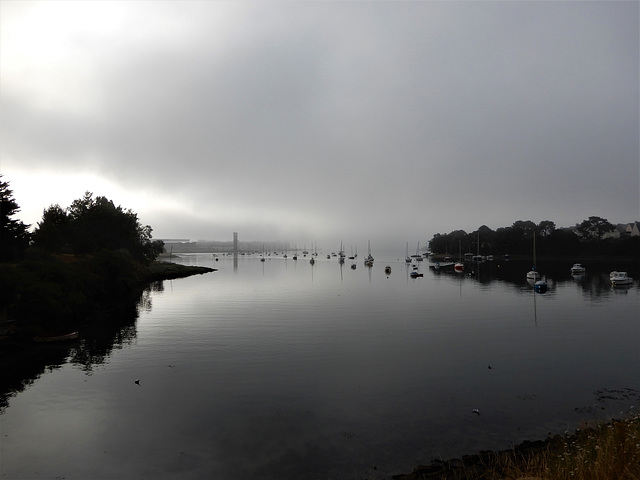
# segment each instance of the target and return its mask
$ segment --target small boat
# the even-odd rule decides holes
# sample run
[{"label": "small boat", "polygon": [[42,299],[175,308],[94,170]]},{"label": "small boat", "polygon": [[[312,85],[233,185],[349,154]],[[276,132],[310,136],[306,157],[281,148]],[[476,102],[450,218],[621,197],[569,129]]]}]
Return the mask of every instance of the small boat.
[{"label": "small boat", "polygon": [[411,272],[410,273],[410,277],[413,278],[423,277],[424,276],[423,274],[418,272],[419,271],[413,271]]},{"label": "small boat", "polygon": [[354,269],[354,271],[357,267],[356,263],[352,263],[351,265],[351,269]]},{"label": "small boat", "polygon": [[530,270],[532,271],[527,272],[526,277],[528,279],[532,280],[536,280],[540,278],[540,274],[534,269]]},{"label": "small boat", "polygon": [[39,343],[54,342],[61,342],[73,340],[78,338],[79,333],[76,331],[66,334],[62,335],[50,336],[34,336],[32,340]]},{"label": "small boat", "polygon": [[387,275],[391,273],[391,267],[386,265],[384,270]]},{"label": "small boat", "polygon": [[408,243],[407,241],[406,247],[406,251],[405,262],[407,263],[411,263],[412,261],[412,260],[408,253]]},{"label": "small boat", "polygon": [[547,282],[544,280],[539,280],[534,283],[534,290],[538,293],[544,293],[547,291],[548,287]]},{"label": "small boat", "polygon": [[630,285],[633,283],[633,279],[627,275],[627,272],[619,271],[613,271],[610,275],[610,280],[613,286],[621,286]]},{"label": "small boat", "polygon": [[584,266],[583,266],[579,263],[575,263],[571,268],[571,274],[584,274],[586,270]]}]

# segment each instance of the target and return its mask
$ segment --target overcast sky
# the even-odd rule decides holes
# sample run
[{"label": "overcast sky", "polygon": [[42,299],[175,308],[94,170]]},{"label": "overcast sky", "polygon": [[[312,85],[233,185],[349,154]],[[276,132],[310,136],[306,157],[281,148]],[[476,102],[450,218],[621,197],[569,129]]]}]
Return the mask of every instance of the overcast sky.
[{"label": "overcast sky", "polygon": [[154,237],[229,240],[235,230],[242,240],[279,239],[336,250],[340,241],[366,249],[367,240],[403,245],[457,229],[472,231],[484,224],[494,229],[521,220],[552,220],[559,226],[571,226],[594,214],[615,223],[640,220],[639,113],[639,3],[635,1],[543,2],[225,1],[0,1],[0,128],[0,169],[21,208],[18,218],[35,226],[45,208],[54,203],[65,207],[89,190],[137,212],[142,223],[153,226]]}]

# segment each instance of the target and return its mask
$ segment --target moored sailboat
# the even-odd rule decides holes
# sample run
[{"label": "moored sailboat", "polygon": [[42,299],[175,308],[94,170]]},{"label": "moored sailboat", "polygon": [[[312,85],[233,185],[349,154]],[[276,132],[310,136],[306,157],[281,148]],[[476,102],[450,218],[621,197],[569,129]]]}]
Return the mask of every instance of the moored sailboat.
[{"label": "moored sailboat", "polygon": [[540,279],[540,275],[536,270],[536,248],[535,241],[536,235],[534,230],[533,241],[533,265],[531,270],[526,274],[526,278],[530,280],[536,280]]},{"label": "moored sailboat", "polygon": [[459,241],[459,261],[454,264],[454,270],[457,272],[463,272],[464,270],[464,264],[462,263],[461,246],[461,241]]},{"label": "moored sailboat", "polygon": [[365,258],[364,263],[367,266],[373,266],[374,258],[371,253],[371,250],[370,241],[368,241],[368,256]]}]

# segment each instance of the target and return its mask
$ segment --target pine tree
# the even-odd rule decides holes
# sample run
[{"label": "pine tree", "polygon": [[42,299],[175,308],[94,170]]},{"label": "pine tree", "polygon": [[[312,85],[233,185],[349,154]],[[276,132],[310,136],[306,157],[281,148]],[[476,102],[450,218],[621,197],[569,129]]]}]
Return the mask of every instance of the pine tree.
[{"label": "pine tree", "polygon": [[20,209],[18,204],[14,198],[8,182],[2,180],[2,176],[0,173],[0,261],[12,261],[22,257],[24,252],[29,245],[30,240],[29,225],[25,225],[22,221],[12,218]]}]

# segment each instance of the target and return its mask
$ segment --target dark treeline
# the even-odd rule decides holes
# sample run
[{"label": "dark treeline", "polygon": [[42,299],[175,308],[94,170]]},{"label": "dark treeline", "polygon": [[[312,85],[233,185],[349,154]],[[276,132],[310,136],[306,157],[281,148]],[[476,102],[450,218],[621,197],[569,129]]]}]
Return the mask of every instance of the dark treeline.
[{"label": "dark treeline", "polygon": [[592,216],[571,228],[556,228],[554,222],[546,220],[537,224],[531,221],[516,221],[512,226],[499,228],[495,231],[484,225],[469,233],[462,230],[456,230],[446,234],[436,234],[429,242],[429,249],[434,254],[448,254],[454,256],[466,253],[485,255],[507,254],[518,255],[531,255],[533,251],[533,240],[535,234],[536,246],[536,254],[541,255],[592,255],[605,256],[609,255],[620,256],[626,255],[635,256],[640,253],[640,236],[631,236],[627,231],[622,231],[602,217]]},{"label": "dark treeline", "polygon": [[0,253],[0,337],[20,337],[64,333],[87,324],[89,318],[119,308],[120,302],[128,303],[139,296],[143,287],[151,280],[183,276],[187,273],[172,266],[153,262],[164,249],[164,242],[152,240],[151,227],[141,225],[135,213],[116,205],[105,197],[94,197],[89,192],[66,208],[53,205],[44,210],[42,219],[31,235],[28,230],[29,226],[14,218],[19,208],[8,183],[0,178]]},{"label": "dark treeline", "polygon": [[136,214],[130,210],[126,210],[104,197],[99,196],[94,199],[90,192],[86,192],[83,198],[74,201],[68,208],[64,209],[57,205],[52,205],[43,212],[43,217],[32,237],[32,246],[52,253],[88,254],[103,251],[113,251],[122,250],[128,252],[135,260],[146,263],[155,259],[165,249],[162,241],[152,241],[151,227],[141,225]]}]

